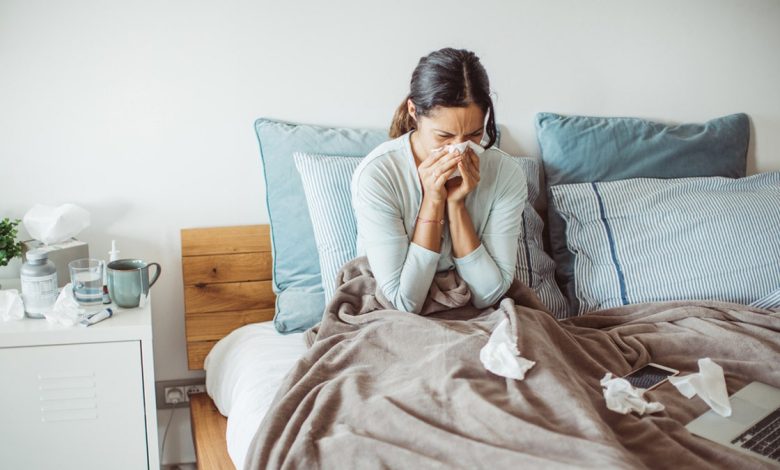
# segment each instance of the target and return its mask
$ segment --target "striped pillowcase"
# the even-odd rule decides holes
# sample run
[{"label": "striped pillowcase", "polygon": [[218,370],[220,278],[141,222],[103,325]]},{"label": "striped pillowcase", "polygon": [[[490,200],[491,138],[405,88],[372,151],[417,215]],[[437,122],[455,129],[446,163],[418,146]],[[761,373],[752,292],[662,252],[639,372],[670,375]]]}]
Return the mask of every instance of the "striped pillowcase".
[{"label": "striped pillowcase", "polygon": [[555,207],[566,222],[566,244],[575,257],[576,296],[580,302],[579,313],[637,303],[678,300],[715,300],[749,304],[780,288],[780,177],[780,173],[766,173],[739,179],[720,178],[640,179],[555,186],[551,188]]},{"label": "striped pillowcase", "polygon": [[356,256],[357,225],[351,202],[351,190],[350,186],[352,174],[362,159],[358,157],[331,156],[295,153],[293,157],[297,169],[301,177],[312,224],[319,257],[322,282],[326,306],[335,292],[337,274],[344,264]]},{"label": "striped pillowcase", "polygon": [[750,306],[767,310],[780,311],[780,287],[775,291],[750,304]]},{"label": "striped pillowcase", "polygon": [[[294,154],[295,165],[300,174],[311,218],[321,269],[322,282],[326,303],[330,301],[336,287],[336,276],[343,265],[356,256],[357,227],[351,202],[350,178],[362,158],[308,154],[299,152]],[[543,221],[533,207],[540,194],[540,165],[538,161],[528,158],[513,158],[526,172],[529,195],[522,214],[524,228],[519,238],[516,277],[534,290],[546,306],[561,319],[568,310],[566,301],[554,280],[555,265],[551,258],[544,252],[542,239]]]},{"label": "striped pillowcase", "polygon": [[569,309],[567,301],[555,280],[555,263],[544,249],[543,240],[543,234],[544,222],[535,208],[540,196],[540,181],[541,163],[537,159],[522,157],[517,157],[510,160],[520,165],[526,176],[527,183],[528,197],[522,213],[522,230],[518,246],[516,273],[516,279],[533,289],[543,302],[558,319],[567,318]]}]

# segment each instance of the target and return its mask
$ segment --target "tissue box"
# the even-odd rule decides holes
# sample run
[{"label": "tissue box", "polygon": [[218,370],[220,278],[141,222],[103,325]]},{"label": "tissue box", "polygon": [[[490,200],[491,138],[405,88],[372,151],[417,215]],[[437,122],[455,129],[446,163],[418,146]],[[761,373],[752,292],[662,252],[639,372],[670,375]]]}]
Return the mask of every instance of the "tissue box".
[{"label": "tissue box", "polygon": [[48,258],[55,264],[57,271],[58,287],[62,287],[70,281],[70,276],[68,263],[77,259],[89,258],[88,243],[72,238],[63,242],[49,245],[47,245],[37,240],[32,240],[24,241],[22,249],[23,258],[26,262],[26,252],[35,249],[42,249],[48,253]]}]

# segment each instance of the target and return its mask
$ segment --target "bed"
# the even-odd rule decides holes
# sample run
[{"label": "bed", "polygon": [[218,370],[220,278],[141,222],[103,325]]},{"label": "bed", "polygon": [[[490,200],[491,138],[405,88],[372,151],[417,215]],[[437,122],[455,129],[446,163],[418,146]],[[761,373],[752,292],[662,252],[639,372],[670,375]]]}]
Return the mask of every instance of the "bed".
[{"label": "bed", "polygon": [[[723,366],[730,394],[756,379],[780,387],[780,317],[760,305],[749,307],[741,296],[759,284],[750,279],[732,289],[732,302],[657,300],[656,280],[647,285],[645,252],[615,251],[615,245],[631,247],[637,230],[622,230],[620,220],[652,213],[652,207],[702,185],[700,178],[665,181],[641,178],[601,183],[566,181],[547,194],[566,223],[569,250],[589,254],[570,266],[578,280],[579,315],[561,321],[537,283],[517,281],[499,307],[477,312],[459,297],[464,287],[451,279],[440,279],[424,316],[400,314],[381,297],[365,259],[354,259],[333,275],[338,288],[327,304],[318,328],[280,336],[269,323],[281,299],[274,296],[271,249],[270,226],[235,227],[182,230],[182,247],[189,368],[208,368],[207,387],[214,401],[203,395],[192,398],[193,431],[200,468],[341,468],[466,468],[520,466],[567,468],[583,466],[625,468],[677,465],[683,467],[760,467],[763,463],[692,436],[683,426],[708,408],[698,399],[688,400],[667,383],[646,396],[667,406],[660,415],[620,415],[606,409],[599,381],[607,371],[620,375],[652,360],[692,374],[697,371],[697,360],[707,355]],[[507,325],[522,354],[537,363],[519,382],[489,373],[479,362],[479,350],[499,325]],[[710,202],[724,191],[757,193],[755,187],[776,189],[777,181],[758,178],[704,180],[707,192],[714,183],[718,191],[696,196]],[[676,209],[663,207],[647,224],[674,227],[665,217]],[[669,263],[677,254],[658,250],[651,265]],[[288,233],[276,231],[273,236],[277,257]],[[735,284],[733,271],[722,274],[725,288]],[[756,214],[776,216],[776,209],[758,208]],[[770,279],[777,269],[772,253],[768,262]],[[748,246],[763,246],[766,240],[752,240],[747,234]],[[552,166],[547,179],[561,178]],[[690,256],[707,256],[685,247]],[[626,198],[625,194],[646,194],[651,196]],[[276,322],[276,330],[291,325]]]},{"label": "bed", "polygon": [[[250,334],[242,338],[250,347],[260,345],[263,353],[283,350],[283,348],[273,348],[274,342],[296,346],[295,335],[285,337],[275,332],[269,320],[273,318],[275,297],[271,288],[271,246],[268,225],[253,225],[181,230],[182,268],[184,287],[186,335],[188,364],[190,370],[202,370],[208,354],[219,340],[237,330],[236,335],[250,331],[254,324],[259,327],[255,335]],[[194,444],[200,469],[228,469],[234,467],[229,455],[226,438],[228,426],[226,418],[207,394],[198,394],[191,397],[191,415]],[[247,419],[256,426],[261,416],[256,410],[254,415],[248,414]],[[294,352],[286,357],[284,364],[289,368],[297,357]],[[276,383],[285,372],[276,370]],[[274,390],[264,396],[267,402],[273,396]],[[237,413],[233,421],[240,421],[241,414]],[[250,325],[248,329],[240,330],[243,325]],[[213,382],[215,378],[213,374],[208,378]],[[298,341],[301,351],[304,343]]]}]

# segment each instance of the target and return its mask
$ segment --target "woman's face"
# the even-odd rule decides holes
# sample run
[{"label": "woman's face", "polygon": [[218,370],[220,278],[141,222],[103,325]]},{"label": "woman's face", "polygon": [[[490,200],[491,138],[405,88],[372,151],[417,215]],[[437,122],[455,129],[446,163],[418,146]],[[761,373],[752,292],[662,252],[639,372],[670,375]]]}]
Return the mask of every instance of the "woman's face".
[{"label": "woman's face", "polygon": [[[422,116],[416,117],[416,138],[420,149],[426,152],[419,157],[424,158],[434,149],[447,145],[470,141],[479,144],[484,132],[485,113],[474,102],[465,107],[437,107],[431,110],[428,116]],[[415,118],[415,106],[409,99],[408,106],[410,114]]]}]

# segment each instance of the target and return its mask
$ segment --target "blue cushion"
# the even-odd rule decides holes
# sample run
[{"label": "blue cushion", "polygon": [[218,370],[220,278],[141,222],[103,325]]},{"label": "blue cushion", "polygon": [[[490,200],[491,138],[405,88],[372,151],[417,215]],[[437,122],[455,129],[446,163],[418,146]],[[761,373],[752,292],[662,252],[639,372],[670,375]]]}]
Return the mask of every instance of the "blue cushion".
[{"label": "blue cushion", "polygon": [[320,276],[319,262],[311,223],[300,176],[296,170],[293,158],[294,152],[301,152],[363,157],[375,147],[387,139],[387,131],[381,130],[334,128],[296,124],[262,118],[255,121],[255,128],[259,142],[265,180],[266,199],[271,228],[273,259],[273,285],[277,298],[274,322],[278,331],[284,333],[303,330],[317,323],[321,318],[325,303]]},{"label": "blue cushion", "polygon": [[[711,120],[701,124],[669,125],[636,118],[567,116],[550,113],[539,113],[536,117],[537,136],[541,151],[547,188],[555,185],[601,181],[612,181],[633,178],[670,178],[720,176],[738,178],[746,175],[746,157],[749,139],[749,120],[745,114],[735,114]],[[550,203],[548,222],[551,253],[556,262],[558,280],[572,307],[572,313],[576,312],[576,298],[574,288],[573,258],[566,248],[563,223]]]},{"label": "blue cushion", "polygon": [[[295,162],[302,179],[314,230],[314,234],[319,254],[322,280],[326,301],[330,299],[336,287],[336,276],[341,267],[356,255],[357,226],[352,206],[350,182],[352,174],[360,162],[361,158],[337,157],[295,153]],[[511,160],[522,167],[527,180],[528,198],[521,216],[523,220],[522,230],[518,243],[516,278],[535,290],[544,304],[559,317],[566,316],[568,306],[554,279],[554,263],[544,250],[542,237],[543,221],[533,207],[540,195],[540,162],[530,158],[515,158]]]},{"label": "blue cushion", "polygon": [[715,300],[749,304],[777,290],[780,279],[780,175],[779,171],[739,179],[721,178],[642,179],[555,186],[551,188],[554,205],[566,221],[566,238],[569,250],[575,254],[575,283],[580,313],[636,303],[679,300]]},{"label": "blue cushion", "polygon": [[356,256],[357,226],[351,200],[351,184],[352,174],[363,158],[326,156],[297,153],[294,156],[295,163],[302,180],[314,232],[314,236],[318,252],[322,286],[324,291],[325,304],[329,302],[335,291],[337,274],[344,264]]}]

